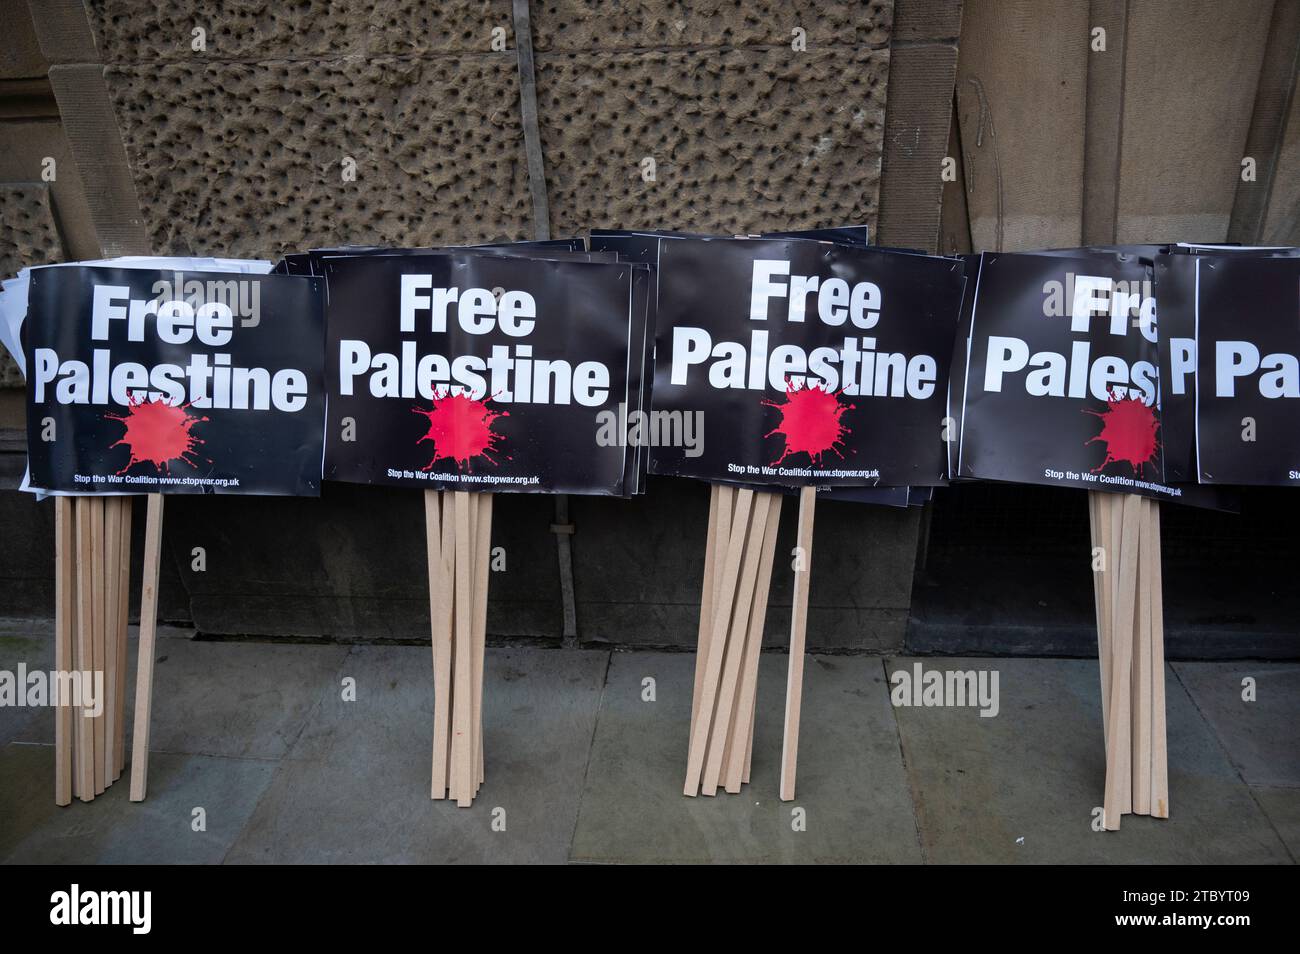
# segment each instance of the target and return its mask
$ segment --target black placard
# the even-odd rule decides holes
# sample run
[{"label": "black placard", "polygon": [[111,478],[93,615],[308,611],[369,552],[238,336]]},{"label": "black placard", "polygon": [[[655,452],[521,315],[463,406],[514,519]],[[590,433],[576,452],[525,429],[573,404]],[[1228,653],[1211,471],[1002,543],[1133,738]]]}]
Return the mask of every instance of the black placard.
[{"label": "black placard", "polygon": [[1155,283],[1158,306],[1160,343],[1162,435],[1166,479],[1172,483],[1197,482],[1196,447],[1196,270],[1199,259],[1247,258],[1295,258],[1297,249],[1230,246],[1175,245],[1170,247],[1170,253],[1155,256]]},{"label": "black placard", "polygon": [[326,256],[395,255],[410,255],[433,254],[460,249],[512,256],[531,257],[575,258],[579,260],[597,260],[586,254],[584,240],[577,238],[496,243],[472,246],[409,248],[395,248],[388,246],[345,245],[312,249],[308,252],[285,254],[272,268],[273,274],[300,275],[323,275],[322,259]]},{"label": "black placard", "polygon": [[1167,499],[1183,499],[1184,490],[1164,484],[1159,415],[1156,312],[1150,265],[1130,255],[983,254],[973,302],[961,424],[958,474],[965,477],[1146,494]]},{"label": "black placard", "polygon": [[[635,231],[592,229],[590,240],[591,249],[615,252],[622,260],[647,263],[656,277],[661,241],[691,238],[726,240],[725,237],[649,230]],[[819,488],[819,496],[828,500],[898,507],[911,505],[907,487],[840,486]],[[868,245],[868,228],[863,225],[764,234],[763,238],[804,238],[861,246]],[[651,311],[650,332],[643,344],[646,348],[645,358],[647,366],[651,358],[649,350],[654,344],[653,336],[657,281],[652,279],[650,291]],[[648,465],[648,453],[638,453],[642,477]],[[764,485],[747,485],[742,482],[726,481],[737,486],[749,486],[753,489],[763,489]],[[924,501],[918,493],[918,505]],[[648,400],[649,394],[644,394],[642,400]],[[645,390],[650,389],[648,377]]]},{"label": "black placard", "polygon": [[1300,486],[1300,259],[1233,256],[1196,257],[1193,262],[1195,288],[1196,422],[1197,472],[1201,483]]},{"label": "black placard", "polygon": [[655,411],[702,415],[704,442],[696,457],[679,447],[656,447],[651,451],[650,472],[710,480],[796,486],[933,485],[945,483],[945,453],[941,435],[953,331],[963,288],[962,264],[955,260],[800,240],[679,240],[660,243],[653,404]]},{"label": "black placard", "polygon": [[23,337],[27,360],[27,411],[31,486],[45,490],[80,493],[217,493],[315,495],[319,493],[324,405],[322,283],[316,278],[210,272],[64,266],[33,270]]},{"label": "black placard", "polygon": [[1159,361],[1161,372],[1161,436],[1166,480],[1178,483],[1195,482],[1195,390],[1196,384],[1195,327],[1195,269],[1198,256],[1183,254],[1160,254],[1154,260],[1154,278],[1158,303]]},{"label": "black placard", "polygon": [[638,265],[541,260],[461,251],[440,254],[323,258],[328,285],[327,370],[330,397],[325,472],[326,479],[435,489],[625,495],[635,490],[635,472],[618,421],[630,402],[629,341],[645,325],[647,269]]},{"label": "black placard", "polygon": [[865,225],[845,226],[762,233],[761,238],[803,238],[864,247],[869,246],[869,227]]}]

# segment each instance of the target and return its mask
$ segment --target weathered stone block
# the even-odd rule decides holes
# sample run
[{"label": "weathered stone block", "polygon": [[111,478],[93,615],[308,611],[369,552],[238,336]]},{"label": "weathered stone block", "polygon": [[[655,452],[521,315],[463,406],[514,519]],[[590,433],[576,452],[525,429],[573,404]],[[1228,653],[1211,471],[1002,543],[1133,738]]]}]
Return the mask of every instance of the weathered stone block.
[{"label": "weathered stone block", "polygon": [[[566,235],[592,226],[661,228],[726,233],[874,222],[877,205],[889,52],[864,48],[839,48],[793,55],[788,49],[608,54],[549,54],[538,57],[538,100],[553,231]],[[654,160],[654,181],[647,181],[648,160]]]},{"label": "weathered stone block", "polygon": [[[530,214],[514,58],[509,54],[420,60],[389,58],[367,61],[220,63],[109,67],[107,76],[152,245],[157,253],[274,256],[286,251],[329,243],[435,245],[526,236]],[[355,182],[345,178],[346,159],[355,161]]]}]

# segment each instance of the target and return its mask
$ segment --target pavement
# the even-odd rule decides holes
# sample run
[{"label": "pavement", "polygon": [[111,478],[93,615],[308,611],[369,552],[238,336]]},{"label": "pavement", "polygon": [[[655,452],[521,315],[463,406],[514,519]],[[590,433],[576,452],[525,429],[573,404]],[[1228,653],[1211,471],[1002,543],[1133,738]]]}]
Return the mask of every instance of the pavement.
[{"label": "pavement", "polygon": [[[1166,668],[1170,819],[1126,816],[1118,833],[1093,830],[1104,773],[1097,662],[1089,659],[812,656],[807,658],[796,798],[788,804],[777,799],[787,655],[773,651],[762,656],[752,779],[740,794],[687,798],[683,791],[694,654],[508,645],[487,650],[484,698],[486,780],[471,809],[428,799],[433,685],[428,647],[199,641],[170,630],[158,641],[148,798],[130,804],[127,775],[93,802],[54,806],[53,709],[0,707],[0,861],[8,863],[652,862],[1125,863],[1293,863],[1300,854],[1300,662],[1177,662]],[[888,676],[917,662],[927,670],[996,670],[999,712],[986,718],[974,707],[895,707]],[[52,668],[52,638],[0,626],[0,670]],[[355,702],[343,699],[347,679],[355,680]]]}]

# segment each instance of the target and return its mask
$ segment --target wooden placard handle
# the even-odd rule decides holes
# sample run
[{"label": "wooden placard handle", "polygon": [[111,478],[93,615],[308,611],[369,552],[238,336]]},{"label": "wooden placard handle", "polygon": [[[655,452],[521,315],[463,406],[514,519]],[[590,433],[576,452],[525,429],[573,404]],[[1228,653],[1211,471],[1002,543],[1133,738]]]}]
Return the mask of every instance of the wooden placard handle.
[{"label": "wooden placard handle", "polygon": [[155,660],[158,605],[158,586],[160,567],[163,514],[163,496],[159,494],[148,494],[147,503],[136,682],[130,790],[130,801],[141,802],[146,796],[154,664]]},{"label": "wooden placard handle", "polygon": [[805,487],[800,490],[796,543],[795,583],[794,587],[781,768],[780,799],[785,802],[794,799],[798,748],[811,566],[816,488]]}]

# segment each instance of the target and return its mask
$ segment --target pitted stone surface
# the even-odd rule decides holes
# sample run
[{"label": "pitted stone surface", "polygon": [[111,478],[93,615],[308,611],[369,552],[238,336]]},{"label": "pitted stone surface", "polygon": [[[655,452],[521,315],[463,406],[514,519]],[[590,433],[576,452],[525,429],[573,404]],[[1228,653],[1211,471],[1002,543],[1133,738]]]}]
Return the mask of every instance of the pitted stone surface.
[{"label": "pitted stone surface", "polygon": [[[162,4],[128,0],[90,0],[91,23],[99,50],[109,62],[144,62],[152,60],[301,58],[325,56],[498,51],[503,40],[508,50],[515,47],[510,0],[462,0],[432,3],[425,0],[299,0],[293,3],[272,3],[265,0],[201,0]],[[888,46],[893,17],[893,0],[608,0],[545,0],[533,3],[530,16],[535,50],[609,52],[686,47],[774,46],[790,48],[799,29],[809,51],[828,46]],[[195,29],[202,29],[202,49],[196,49]]]},{"label": "pitted stone surface", "polygon": [[515,49],[511,0],[461,0],[430,3],[425,0],[382,0],[374,5],[369,17],[367,51],[371,54],[417,54],[451,52],[497,52]]},{"label": "pitted stone surface", "polygon": [[[531,236],[531,216],[510,0],[431,4],[417,0],[306,0],[286,5],[257,0],[156,4],[127,0],[92,0],[91,19],[154,251],[274,256],[286,250],[332,243],[446,244]],[[837,0],[823,3],[734,0],[545,0],[531,4],[541,132],[553,234],[574,234],[596,225],[654,226],[724,233],[876,221],[893,0]],[[344,157],[356,160],[356,181],[343,181]],[[203,28],[206,50],[191,50],[195,27]],[[654,182],[646,181],[646,159],[654,161]]]},{"label": "pitted stone surface", "polygon": [[535,4],[531,15],[534,47],[539,51],[576,51],[609,52],[684,47],[772,46],[790,49],[800,29],[809,52],[828,46],[888,46],[894,8],[892,0],[823,0],[819,2],[780,0],[633,0],[624,3],[605,0],[545,0]]},{"label": "pitted stone surface", "polygon": [[514,47],[510,0],[458,0],[454,2],[419,0],[306,0],[280,3],[257,0],[196,0],[158,4],[133,0],[92,0],[88,5],[97,46],[107,62],[187,61],[291,59],[427,52],[493,52],[493,40],[503,36],[506,50]]},{"label": "pitted stone surface", "polygon": [[[538,59],[539,116],[546,161],[552,228],[559,235],[591,227],[650,227],[726,233],[874,222],[877,205],[889,51],[859,48],[791,54],[787,51],[659,52],[628,54],[548,54]],[[647,181],[652,159],[654,180]]]},{"label": "pitted stone surface", "polygon": [[[0,183],[0,261],[0,278],[11,278],[23,267],[64,261],[64,253],[51,205],[48,187],[42,183]],[[16,364],[4,349],[0,347],[0,387],[22,387],[23,380]]]},{"label": "pitted stone surface", "polygon": [[[147,62],[153,60],[326,55],[360,51],[367,20],[357,14],[375,6],[371,3],[358,3],[345,0],[302,0],[280,3],[257,0],[191,0],[179,3],[155,3],[136,0],[92,0],[87,5],[97,47],[106,62]],[[195,29],[203,30],[203,49],[195,50]]]},{"label": "pitted stone surface", "polygon": [[[354,60],[110,67],[106,74],[155,252],[271,256],[296,248],[337,243],[419,245],[524,237],[529,221],[529,202],[514,59],[509,53],[491,56]],[[345,180],[346,159],[355,160],[355,181]]]},{"label": "pitted stone surface", "polygon": [[48,186],[43,183],[0,183],[0,220],[3,224],[0,234],[0,278],[11,278],[23,267],[63,261],[63,248],[52,209]]}]

